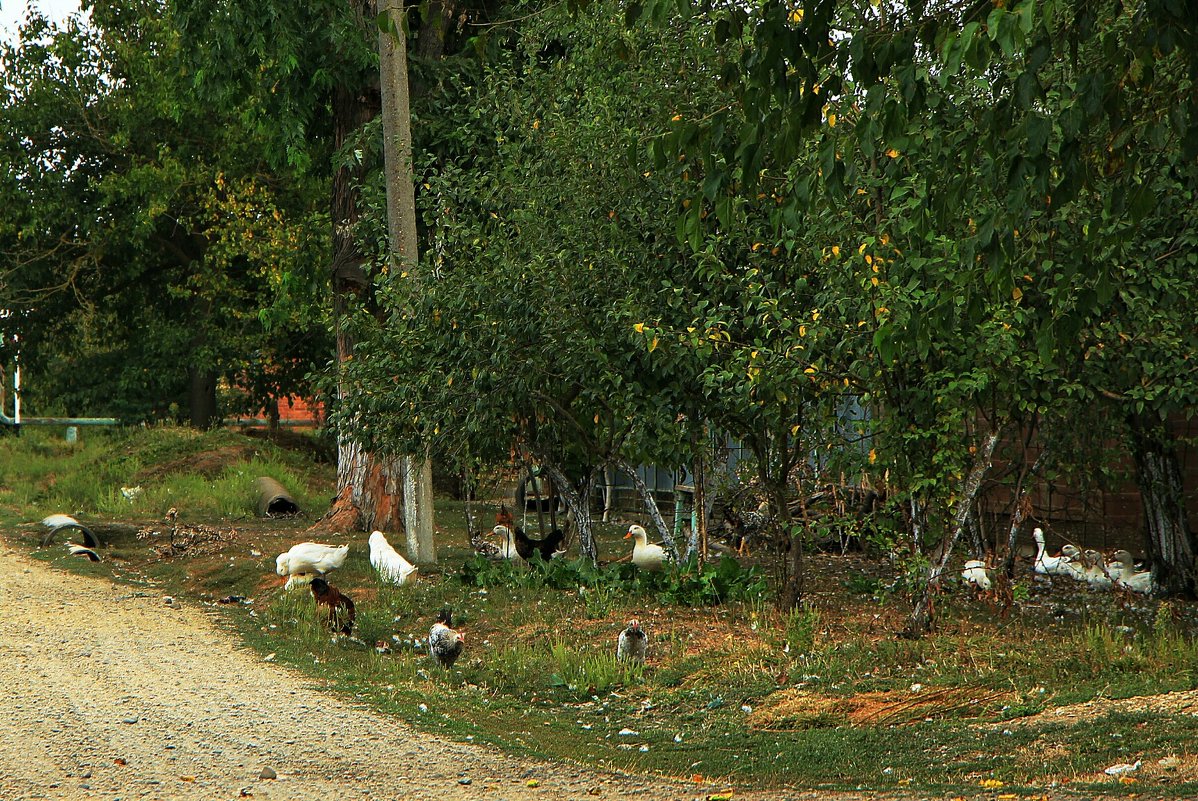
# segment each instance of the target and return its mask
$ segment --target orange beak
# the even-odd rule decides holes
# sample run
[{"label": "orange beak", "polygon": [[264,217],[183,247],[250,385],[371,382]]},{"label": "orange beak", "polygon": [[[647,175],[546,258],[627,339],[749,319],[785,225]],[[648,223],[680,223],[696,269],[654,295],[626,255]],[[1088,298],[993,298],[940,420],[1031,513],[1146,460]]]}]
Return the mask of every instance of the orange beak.
[{"label": "orange beak", "polygon": [[632,537],[632,533],[630,529],[624,536],[623,539],[628,539]]}]

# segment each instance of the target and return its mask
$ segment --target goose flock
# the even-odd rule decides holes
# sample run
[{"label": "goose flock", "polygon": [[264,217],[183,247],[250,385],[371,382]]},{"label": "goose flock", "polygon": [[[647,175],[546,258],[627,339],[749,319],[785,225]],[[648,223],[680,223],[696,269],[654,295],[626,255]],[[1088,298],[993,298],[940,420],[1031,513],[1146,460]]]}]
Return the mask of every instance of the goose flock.
[{"label": "goose flock", "polygon": [[[1032,568],[1037,575],[1065,577],[1088,585],[1097,590],[1119,589],[1145,595],[1157,594],[1159,588],[1150,571],[1137,568],[1134,558],[1129,551],[1122,549],[1115,551],[1109,559],[1095,549],[1083,550],[1072,544],[1065,544],[1056,556],[1048,554],[1043,530],[1037,526],[1032,535],[1037,548]],[[980,560],[970,560],[965,563],[961,575],[963,581],[985,592],[992,588],[994,579],[993,570]]]}]

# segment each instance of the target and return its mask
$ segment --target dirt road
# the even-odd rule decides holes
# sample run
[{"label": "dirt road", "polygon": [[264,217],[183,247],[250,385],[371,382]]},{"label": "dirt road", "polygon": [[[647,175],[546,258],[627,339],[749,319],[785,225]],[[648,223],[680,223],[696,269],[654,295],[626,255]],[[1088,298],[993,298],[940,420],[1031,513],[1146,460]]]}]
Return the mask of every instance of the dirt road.
[{"label": "dirt road", "polygon": [[[701,797],[711,789],[647,778],[608,775],[569,766],[518,760],[488,749],[444,741],[314,689],[304,678],[239,647],[233,636],[217,627],[201,607],[164,603],[162,596],[54,569],[5,547],[6,570],[0,581],[0,656],[0,710],[6,734],[0,737],[0,797],[7,800],[52,798],[145,799],[409,799],[612,799],[618,797],[682,799]],[[264,767],[277,772],[277,779],[261,778]]]}]

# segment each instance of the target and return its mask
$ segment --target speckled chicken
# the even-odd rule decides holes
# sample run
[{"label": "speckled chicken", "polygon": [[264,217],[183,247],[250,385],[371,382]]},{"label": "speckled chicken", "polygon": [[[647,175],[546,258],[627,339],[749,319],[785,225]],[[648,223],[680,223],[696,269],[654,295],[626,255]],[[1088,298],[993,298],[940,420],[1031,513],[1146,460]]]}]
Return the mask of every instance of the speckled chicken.
[{"label": "speckled chicken", "polygon": [[647,635],[640,625],[638,620],[632,618],[626,628],[620,632],[617,642],[617,651],[616,655],[618,661],[645,664],[647,652]]},{"label": "speckled chicken", "polygon": [[428,639],[429,654],[440,666],[447,669],[452,667],[464,649],[464,636],[452,628],[452,609],[446,608],[438,612],[437,620],[431,628]]}]

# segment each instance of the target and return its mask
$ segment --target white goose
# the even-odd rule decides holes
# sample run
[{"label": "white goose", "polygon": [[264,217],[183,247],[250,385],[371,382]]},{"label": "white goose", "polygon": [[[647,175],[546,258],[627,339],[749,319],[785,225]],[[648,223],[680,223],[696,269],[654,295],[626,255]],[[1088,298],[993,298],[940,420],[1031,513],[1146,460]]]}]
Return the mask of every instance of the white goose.
[{"label": "white goose", "polygon": [[1084,573],[1083,580],[1095,589],[1110,589],[1113,585],[1113,580],[1107,569],[1104,557],[1098,551],[1091,549],[1086,549],[1083,555]]},{"label": "white goose", "polygon": [[647,543],[647,532],[641,525],[632,524],[625,535],[625,539],[633,538],[635,540],[632,557],[633,564],[642,569],[650,571],[656,571],[661,570],[664,563],[673,561],[661,545]]},{"label": "white goose", "polygon": [[1033,530],[1033,538],[1036,542],[1037,552],[1034,564],[1034,572],[1046,575],[1059,575],[1066,576],[1079,580],[1084,580],[1084,573],[1077,564],[1077,560],[1081,555],[1079,550],[1074,545],[1067,545],[1062,548],[1060,556],[1053,557],[1046,554],[1044,532],[1038,527]]},{"label": "white goose", "polygon": [[970,560],[965,563],[961,575],[962,580],[977,587],[980,591],[988,591],[992,588],[994,579],[992,570],[987,567],[985,562],[981,560]]},{"label": "white goose", "polygon": [[1136,571],[1133,555],[1126,550],[1120,549],[1113,554],[1113,564],[1119,566],[1118,576],[1112,571],[1116,586],[1141,594],[1155,594],[1159,588],[1154,579],[1151,571]]},{"label": "white goose", "polygon": [[492,533],[500,537],[502,542],[499,546],[499,558],[520,562],[522,560],[516,548],[514,534],[508,526],[500,524],[493,528]]},{"label": "white goose", "polygon": [[375,530],[368,538],[371,565],[377,570],[384,581],[397,585],[403,585],[418,568],[407,561],[387,540],[383,532]]},{"label": "white goose", "polygon": [[280,576],[289,576],[314,573],[322,575],[345,564],[348,552],[348,545],[334,546],[309,542],[305,542],[293,546],[290,550],[277,556],[276,563],[276,573]]}]

